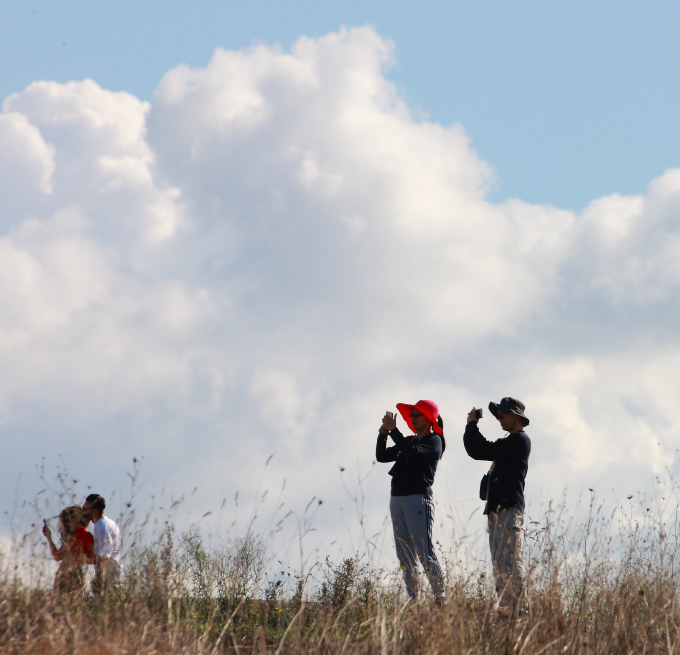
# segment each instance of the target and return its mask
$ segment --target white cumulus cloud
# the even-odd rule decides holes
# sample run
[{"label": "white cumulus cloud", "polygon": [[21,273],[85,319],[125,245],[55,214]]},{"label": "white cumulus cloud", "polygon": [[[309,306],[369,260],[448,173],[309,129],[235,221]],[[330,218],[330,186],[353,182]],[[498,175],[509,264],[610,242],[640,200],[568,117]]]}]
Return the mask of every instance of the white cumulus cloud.
[{"label": "white cumulus cloud", "polygon": [[[0,416],[6,439],[14,443],[7,466],[28,476],[40,457],[61,454],[78,476],[104,493],[118,486],[131,456],[144,456],[148,489],[176,487],[177,493],[199,487],[200,502],[208,509],[238,489],[253,494],[258,486],[287,484],[288,503],[300,507],[314,495],[326,500],[318,519],[328,539],[339,535],[338,506],[348,504],[337,467],[371,469],[376,428],[385,408],[429,396],[439,404],[446,422],[448,447],[435,489],[440,498],[473,508],[482,466],[466,458],[460,438],[468,408],[511,394],[526,401],[534,447],[526,492],[533,504],[565,487],[642,488],[673,454],[680,345],[673,328],[677,323],[680,171],[665,171],[643,196],[597,198],[580,214],[512,199],[498,204],[486,199],[495,179],[492,167],[477,155],[463,125],[444,126],[416,118],[384,73],[393,60],[392,44],[368,27],[298,40],[288,53],[263,44],[240,52],[217,49],[205,69],[178,67],[165,74],[151,104],[100,88],[95,82],[37,82],[6,99],[0,119],[0,263],[0,355],[5,373],[0,384]],[[365,482],[367,522],[379,526],[386,511],[387,472],[377,465]],[[490,439],[501,436],[498,426],[488,418],[482,424]],[[12,498],[15,480],[5,475],[4,497]],[[275,455],[260,482],[266,458]]]}]

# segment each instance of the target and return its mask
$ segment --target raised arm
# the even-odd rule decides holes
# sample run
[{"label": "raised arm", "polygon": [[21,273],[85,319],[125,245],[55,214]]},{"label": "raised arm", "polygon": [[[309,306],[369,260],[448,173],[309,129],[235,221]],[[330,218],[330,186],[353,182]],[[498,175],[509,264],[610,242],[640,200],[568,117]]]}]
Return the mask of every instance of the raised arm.
[{"label": "raised arm", "polygon": [[407,459],[423,459],[435,457],[441,457],[442,451],[442,443],[440,437],[434,434],[427,435],[419,439],[404,437],[398,429],[395,429],[390,432],[390,436],[395,443],[397,448],[402,452]]},{"label": "raised arm", "polygon": [[479,430],[478,426],[476,422],[468,422],[464,434],[464,446],[469,456],[474,459],[491,461],[493,460],[507,458],[526,458],[528,455],[527,446],[525,440],[516,433],[511,434],[506,437],[497,440],[493,442],[486,440]]},{"label": "raised arm", "polygon": [[383,463],[396,461],[399,450],[397,446],[387,447],[387,435],[379,434],[376,445],[376,461]]},{"label": "raised arm", "polygon": [[66,551],[64,543],[60,548],[57,548],[53,541],[51,531],[44,521],[42,532],[46,538],[48,542],[52,556],[57,561],[61,561],[64,557]]}]

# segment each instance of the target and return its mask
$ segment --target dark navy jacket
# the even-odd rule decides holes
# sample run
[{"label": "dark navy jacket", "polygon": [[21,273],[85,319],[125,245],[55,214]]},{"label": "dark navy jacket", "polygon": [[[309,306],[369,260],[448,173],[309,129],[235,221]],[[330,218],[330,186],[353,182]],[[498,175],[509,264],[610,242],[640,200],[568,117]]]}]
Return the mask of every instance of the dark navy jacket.
[{"label": "dark navy jacket", "polygon": [[469,422],[466,427],[464,437],[464,446],[469,456],[475,459],[494,461],[494,465],[489,477],[485,514],[509,508],[517,508],[523,512],[525,507],[524,494],[525,479],[528,469],[528,462],[531,449],[531,441],[527,434],[523,431],[512,433],[505,437],[492,442],[487,441],[480,432],[476,422]]},{"label": "dark navy jacket", "polygon": [[381,462],[396,462],[389,473],[392,475],[391,496],[402,496],[420,494],[432,495],[432,485],[434,480],[437,464],[442,455],[442,440],[437,434],[430,434],[418,439],[414,436],[404,437],[396,427],[389,434],[396,445],[387,448],[387,437],[379,434],[376,447],[376,461]]}]

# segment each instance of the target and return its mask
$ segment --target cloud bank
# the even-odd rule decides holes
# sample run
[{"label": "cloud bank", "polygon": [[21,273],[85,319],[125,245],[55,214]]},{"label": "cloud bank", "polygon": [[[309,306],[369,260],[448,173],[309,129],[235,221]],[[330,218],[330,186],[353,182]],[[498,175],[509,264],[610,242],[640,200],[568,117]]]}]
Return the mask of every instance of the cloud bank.
[{"label": "cloud bank", "polygon": [[[483,466],[467,459],[460,440],[468,408],[511,394],[526,402],[534,447],[527,487],[530,509],[567,487],[625,495],[647,487],[674,460],[679,424],[675,400],[680,394],[680,342],[676,333],[680,279],[680,169],[663,172],[643,195],[596,198],[581,214],[512,199],[496,204],[485,199],[494,182],[494,169],[477,155],[462,125],[444,126],[416,119],[384,72],[393,62],[392,44],[368,27],[297,40],[289,53],[263,44],[244,51],[216,50],[206,69],[175,68],[164,76],[151,105],[125,93],[104,90],[94,82],[36,82],[5,100],[0,118],[0,353],[4,374],[0,382],[0,415],[7,451],[2,495],[11,507],[18,473],[24,474],[20,495],[34,490],[33,467],[45,456],[48,466],[60,454],[77,477],[103,492],[124,486],[125,468],[132,456],[143,456],[147,489],[185,491],[199,487],[197,504],[208,510],[239,489],[249,495],[287,481],[287,503],[300,508],[313,496],[326,500],[318,519],[325,539],[343,539],[338,507],[349,505],[339,469],[370,471],[379,417],[397,402],[434,398],[446,420],[448,448],[434,489],[439,499],[471,512]],[[367,524],[378,526],[387,511],[387,471],[376,465],[365,482]],[[490,439],[501,436],[500,427],[487,417],[481,428]]]}]

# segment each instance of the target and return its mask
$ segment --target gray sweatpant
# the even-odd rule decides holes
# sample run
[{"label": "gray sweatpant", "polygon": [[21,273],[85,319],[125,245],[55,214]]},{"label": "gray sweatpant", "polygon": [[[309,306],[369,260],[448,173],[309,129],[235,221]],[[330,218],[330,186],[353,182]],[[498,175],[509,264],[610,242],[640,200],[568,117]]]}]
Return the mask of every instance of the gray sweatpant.
[{"label": "gray sweatpant", "polygon": [[432,529],[434,518],[434,505],[430,496],[422,494],[405,496],[390,496],[390,511],[392,522],[397,556],[404,575],[407,591],[411,599],[416,600],[419,589],[419,584],[416,566],[416,559],[420,560],[428,578],[435,598],[440,599],[443,592],[441,569],[433,548],[432,539]]},{"label": "gray sweatpant", "polygon": [[500,606],[510,608],[522,599],[524,589],[525,575],[522,553],[522,537],[523,515],[518,508],[510,508],[488,515],[489,542],[492,560],[495,586]]}]

